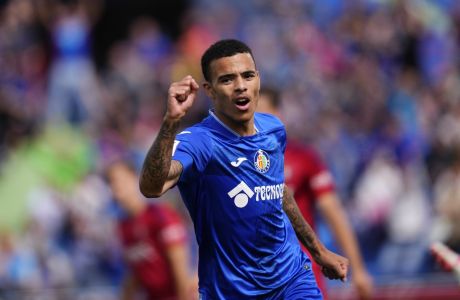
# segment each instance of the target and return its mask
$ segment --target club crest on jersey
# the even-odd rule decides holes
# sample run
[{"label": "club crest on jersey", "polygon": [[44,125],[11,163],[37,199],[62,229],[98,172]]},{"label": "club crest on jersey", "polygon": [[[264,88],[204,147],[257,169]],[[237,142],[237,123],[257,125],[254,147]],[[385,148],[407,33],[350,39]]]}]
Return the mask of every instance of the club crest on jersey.
[{"label": "club crest on jersey", "polygon": [[260,149],[256,152],[256,153],[254,157],[254,165],[257,170],[262,173],[266,173],[268,170],[270,166],[270,160],[268,154],[264,151]]}]

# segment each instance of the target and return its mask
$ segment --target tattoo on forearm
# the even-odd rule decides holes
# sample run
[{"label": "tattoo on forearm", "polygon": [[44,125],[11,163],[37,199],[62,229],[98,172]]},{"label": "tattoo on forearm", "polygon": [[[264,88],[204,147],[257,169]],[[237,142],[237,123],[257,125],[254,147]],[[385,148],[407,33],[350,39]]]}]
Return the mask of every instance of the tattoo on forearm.
[{"label": "tattoo on forearm", "polygon": [[309,250],[310,254],[314,256],[318,255],[320,251],[317,238],[313,230],[303,217],[292,195],[285,184],[283,195],[283,208],[285,212],[289,218],[294,229],[299,239],[304,246]]},{"label": "tattoo on forearm", "polygon": [[166,180],[170,175],[171,160],[173,145],[176,133],[179,126],[179,122],[163,122],[157,137],[148,152],[143,165],[141,175],[141,183],[151,191],[161,191]]}]

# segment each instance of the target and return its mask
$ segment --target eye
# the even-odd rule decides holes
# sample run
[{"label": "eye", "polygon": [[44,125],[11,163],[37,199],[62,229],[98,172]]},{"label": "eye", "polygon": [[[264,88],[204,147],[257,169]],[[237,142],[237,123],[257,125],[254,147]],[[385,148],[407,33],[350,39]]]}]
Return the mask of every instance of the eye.
[{"label": "eye", "polygon": [[225,76],[223,77],[218,81],[223,84],[228,84],[232,82],[233,78],[230,76]]},{"label": "eye", "polygon": [[255,77],[256,75],[256,73],[254,72],[245,72],[243,75],[244,78],[247,79],[251,79]]}]

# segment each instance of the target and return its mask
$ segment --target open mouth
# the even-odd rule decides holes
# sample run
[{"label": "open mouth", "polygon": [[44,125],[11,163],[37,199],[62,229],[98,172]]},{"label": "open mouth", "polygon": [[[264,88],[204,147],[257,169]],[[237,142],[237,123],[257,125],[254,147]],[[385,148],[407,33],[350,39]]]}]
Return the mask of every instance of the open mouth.
[{"label": "open mouth", "polygon": [[240,98],[236,100],[235,103],[238,108],[244,110],[248,108],[250,101],[248,98]]}]

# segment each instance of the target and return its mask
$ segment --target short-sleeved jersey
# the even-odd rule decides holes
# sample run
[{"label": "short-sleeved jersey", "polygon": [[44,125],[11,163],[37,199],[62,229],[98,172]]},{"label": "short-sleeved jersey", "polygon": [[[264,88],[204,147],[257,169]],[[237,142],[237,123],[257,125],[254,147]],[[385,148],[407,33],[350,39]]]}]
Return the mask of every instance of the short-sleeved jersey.
[{"label": "short-sleeved jersey", "polygon": [[178,214],[171,208],[164,204],[154,204],[147,207],[143,212],[136,216],[124,218],[119,221],[119,230],[121,241],[123,245],[125,259],[130,267],[133,274],[145,289],[149,299],[173,299],[177,297],[172,270],[166,254],[167,248],[173,245],[181,244],[185,244],[187,239],[187,233],[184,225]]},{"label": "short-sleeved jersey", "polygon": [[318,199],[326,193],[333,192],[335,188],[332,176],[325,166],[318,154],[311,148],[293,141],[289,140],[285,152],[285,177],[286,183],[293,193],[300,210],[308,223],[314,228],[314,216],[315,206]]},{"label": "short-sleeved jersey", "polygon": [[179,190],[193,220],[200,253],[199,268],[199,289],[203,299],[246,299],[261,296],[283,285],[308,262],[308,258],[302,253],[294,231],[287,216],[282,209],[282,200],[284,184],[284,155],[286,136],[284,125],[273,115],[255,113],[256,134],[249,136],[240,136],[225,125],[210,110],[210,115],[200,123],[181,132],[176,137],[172,158],[179,161],[184,168],[178,183]]}]

